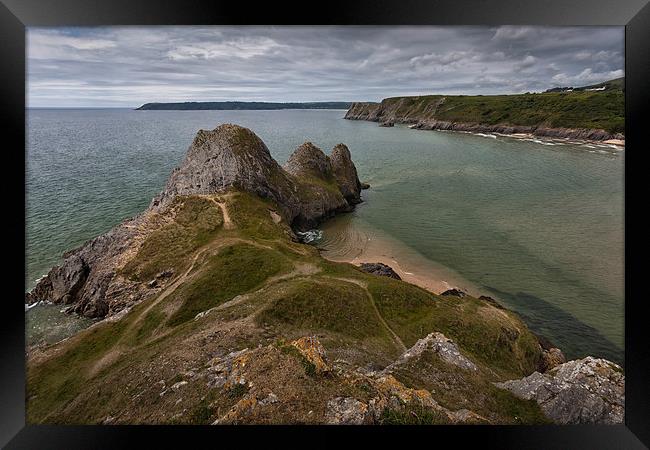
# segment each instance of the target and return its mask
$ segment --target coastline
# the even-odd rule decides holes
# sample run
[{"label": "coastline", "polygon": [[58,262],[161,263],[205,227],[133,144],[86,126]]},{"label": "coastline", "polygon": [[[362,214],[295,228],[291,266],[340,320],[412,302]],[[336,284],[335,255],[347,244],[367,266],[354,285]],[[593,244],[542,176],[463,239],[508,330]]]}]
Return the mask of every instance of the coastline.
[{"label": "coastline", "polygon": [[[431,131],[459,133],[492,138],[502,137],[525,141],[529,141],[544,145],[572,145],[585,146],[591,148],[608,148],[623,152],[625,148],[625,139],[620,139],[596,140],[571,138],[567,137],[555,137],[540,135],[536,135],[532,133],[514,133],[492,132],[483,132],[459,130],[450,130],[436,129]],[[412,126],[408,126],[409,129],[420,130]]]},{"label": "coastline", "polygon": [[350,225],[351,217],[346,215],[333,218],[322,225],[323,239],[317,245],[321,256],[329,261],[347,263],[359,266],[363,263],[381,263],[389,266],[400,276],[403,281],[413,284],[435,294],[440,294],[448,289],[457,288],[477,297],[485,293],[453,270],[431,260],[402,242],[368,226]]}]

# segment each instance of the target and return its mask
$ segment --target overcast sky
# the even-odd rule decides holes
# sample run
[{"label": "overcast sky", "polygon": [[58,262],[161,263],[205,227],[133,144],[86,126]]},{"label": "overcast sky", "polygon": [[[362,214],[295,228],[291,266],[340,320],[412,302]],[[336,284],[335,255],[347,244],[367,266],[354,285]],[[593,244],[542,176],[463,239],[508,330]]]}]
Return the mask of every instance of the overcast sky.
[{"label": "overcast sky", "polygon": [[622,27],[211,27],[30,28],[27,33],[28,71],[28,106],[35,107],[116,106],[133,107],[148,102],[211,101],[377,101],[390,96],[429,94],[492,94],[542,91],[555,86],[580,86],[623,76],[624,60],[624,31]]}]

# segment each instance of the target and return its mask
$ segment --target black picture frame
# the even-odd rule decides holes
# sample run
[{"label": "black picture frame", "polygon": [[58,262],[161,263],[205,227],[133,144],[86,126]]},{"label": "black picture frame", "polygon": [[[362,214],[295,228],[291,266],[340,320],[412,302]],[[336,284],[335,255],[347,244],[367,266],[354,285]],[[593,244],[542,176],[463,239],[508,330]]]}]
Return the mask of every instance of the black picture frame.
[{"label": "black picture frame", "polygon": [[[405,0],[383,4],[378,1],[346,2],[335,1],[283,6],[275,2],[260,3],[183,0],[154,1],[130,0],[101,1],[97,0],[3,0],[0,4],[0,92],[4,150],[3,157],[6,212],[2,221],[5,241],[11,251],[5,256],[3,322],[0,359],[2,363],[0,390],[0,445],[12,448],[117,448],[146,439],[149,447],[186,445],[200,434],[208,437],[207,445],[226,445],[223,437],[241,433],[241,441],[283,432],[291,442],[338,446],[350,433],[386,441],[393,438],[411,446],[417,438],[436,445],[479,445],[483,447],[530,449],[609,448],[646,448],[650,443],[650,410],[647,377],[649,359],[642,279],[641,219],[635,220],[643,211],[645,193],[633,187],[633,183],[644,180],[643,154],[650,139],[643,130],[650,103],[650,7],[645,0],[545,0],[502,0],[497,2],[482,0]],[[239,428],[225,427],[25,426],[25,370],[24,309],[18,299],[24,296],[25,274],[25,195],[19,195],[18,185],[25,185],[25,154],[18,150],[25,147],[25,26],[178,25],[310,24],[361,25],[612,25],[625,26],[625,68],[626,140],[625,163],[625,326],[626,408],[625,425],[537,426],[490,426],[384,427],[269,427]]]}]

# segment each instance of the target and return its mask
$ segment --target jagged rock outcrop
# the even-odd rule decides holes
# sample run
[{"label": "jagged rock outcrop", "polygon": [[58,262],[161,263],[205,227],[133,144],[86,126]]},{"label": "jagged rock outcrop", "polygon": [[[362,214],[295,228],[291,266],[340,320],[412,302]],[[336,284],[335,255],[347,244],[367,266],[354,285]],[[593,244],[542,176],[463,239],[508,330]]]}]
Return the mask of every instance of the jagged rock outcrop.
[{"label": "jagged rock outcrop", "polygon": [[250,130],[236,125],[224,124],[211,131],[199,130],[181,166],[173,171],[163,191],[152,202],[152,208],[165,207],[176,195],[205,194],[221,193],[234,188],[255,194],[261,197],[270,199],[277,203],[287,222],[298,228],[308,228],[337,212],[350,210],[352,205],[361,201],[359,191],[352,191],[350,186],[360,185],[355,168],[347,151],[347,160],[341,157],[340,145],[335,147],[330,158],[309,141],[296,148],[283,169],[272,157],[264,142]]},{"label": "jagged rock outcrop", "polygon": [[361,202],[361,198],[360,193],[363,187],[358,178],[356,167],[352,161],[350,151],[346,145],[340,143],[334,147],[329,158],[331,162],[332,169],[334,176],[341,191],[346,200],[351,204],[356,204]]},{"label": "jagged rock outcrop", "polygon": [[401,355],[399,359],[384,369],[382,373],[390,373],[400,366],[404,365],[419,357],[426,351],[431,351],[444,361],[465,370],[472,371],[477,371],[478,369],[475,363],[461,353],[457,344],[443,334],[438,332],[434,332],[419,340],[413,346]]},{"label": "jagged rock outcrop", "polygon": [[29,304],[41,301],[70,304],[73,311],[89,317],[104,317],[140,300],[169,277],[146,283],[137,283],[120,275],[119,271],[136,253],[145,236],[153,231],[173,213],[172,202],[179,196],[223,193],[232,189],[244,191],[275,202],[285,221],[296,229],[311,228],[320,221],[339,212],[352,210],[354,204],[361,202],[360,183],[348,149],[342,143],[336,146],[329,157],[311,143],[302,144],[290,158],[285,170],[274,160],[264,142],[249,129],[231,124],[224,124],[210,131],[200,130],[195,137],[180,167],[173,170],[163,191],[153,199],[148,209],[139,216],[125,221],[108,232],[63,255],[63,262],[52,269],[24,299]]},{"label": "jagged rock outcrop", "polygon": [[143,215],[125,221],[108,232],[93,239],[76,249],[64,253],[62,263],[52,268],[48,274],[40,280],[31,292],[26,293],[25,300],[28,304],[44,301],[69,305],[69,310],[88,317],[102,317],[120,310],[128,304],[141,299],[146,288],[116,275],[116,271],[124,258],[137,243],[136,226],[147,222],[149,216]]},{"label": "jagged rock outcrop", "polygon": [[[286,346],[271,345],[234,352],[210,362],[205,371],[195,375],[199,378],[206,378],[211,386],[231,391],[236,388],[245,394],[230,408],[212,424],[275,423],[285,414],[290,414],[294,421],[301,423],[354,424],[378,424],[383,423],[385,413],[390,411],[410,417],[408,411],[415,406],[420,413],[427,412],[435,416],[438,423],[486,423],[485,419],[473,412],[466,409],[454,411],[441,406],[426,389],[410,389],[388,372],[369,372],[338,364],[328,365],[324,348],[316,337],[303,337]],[[308,373],[299,368],[301,358],[321,368]],[[297,348],[299,356],[286,349],[290,347]],[[314,398],[318,399],[324,407],[315,407]],[[321,377],[326,377],[329,382],[325,383]],[[308,389],[302,387],[307,382]]]},{"label": "jagged rock outcrop", "polygon": [[506,389],[522,399],[534,399],[548,418],[559,424],[570,424],[589,423],[612,424],[624,423],[624,391],[625,377],[620,366],[604,359],[587,357],[580,360],[569,361],[554,368],[543,374],[536,372],[519,380],[512,380],[495,384],[501,388]]},{"label": "jagged rock outcrop", "polygon": [[163,191],[152,200],[152,207],[160,208],[168,205],[176,195],[207,194],[224,192],[231,187],[253,193],[265,198],[271,198],[277,201],[283,199],[282,206],[294,210],[299,200],[293,190],[294,184],[288,175],[272,157],[268,149],[261,139],[248,129],[233,124],[223,124],[211,131],[199,130],[190,146],[180,167],[173,170]]},{"label": "jagged rock outcrop", "polygon": [[382,263],[362,263],[360,266],[361,270],[367,273],[373,274],[375,275],[388,277],[396,279],[401,280],[401,277],[389,266]]}]

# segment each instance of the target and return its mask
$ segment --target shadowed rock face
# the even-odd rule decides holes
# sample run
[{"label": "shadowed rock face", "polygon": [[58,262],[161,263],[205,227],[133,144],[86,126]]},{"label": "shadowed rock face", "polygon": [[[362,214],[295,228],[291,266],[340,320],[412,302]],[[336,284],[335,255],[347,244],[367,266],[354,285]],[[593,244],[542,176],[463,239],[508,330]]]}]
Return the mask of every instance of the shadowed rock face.
[{"label": "shadowed rock face", "polygon": [[121,310],[125,305],[140,300],[146,293],[147,287],[118,275],[118,271],[134,253],[142,240],[142,229],[147,229],[148,219],[157,214],[165,214],[176,196],[223,193],[232,189],[248,192],[276,203],[281,214],[287,223],[298,229],[309,228],[339,212],[352,210],[353,205],[360,202],[360,183],[348,149],[340,143],[334,150],[331,158],[309,142],[299,146],[290,158],[285,170],[274,160],[264,142],[249,129],[234,124],[223,124],[210,131],[200,130],[195,137],[180,167],[173,170],[162,192],[153,199],[148,210],[133,219],[128,220],[102,235],[89,241],[79,248],[64,254],[64,261],[49,272],[26,297],[26,303],[31,304],[40,301],[69,304],[74,311],[89,317],[102,317]]},{"label": "shadowed rock face", "polygon": [[296,149],[290,157],[284,167],[287,172],[297,177],[306,176],[312,176],[326,180],[331,179],[332,175],[332,165],[329,158],[317,147],[310,142],[305,142]]},{"label": "shadowed rock face", "polygon": [[330,158],[332,169],[335,177],[343,195],[349,203],[354,204],[361,202],[360,194],[362,187],[360,183],[355,165],[352,161],[350,152],[346,145],[342,144],[337,144],[332,151]]},{"label": "shadowed rock face", "polygon": [[263,141],[248,129],[233,124],[223,124],[211,131],[200,130],[195,137],[180,167],[174,169],[163,191],[152,200],[151,208],[158,209],[167,206],[176,195],[209,194],[224,192],[232,187],[256,194],[264,198],[270,198],[289,209],[294,209],[298,201],[294,192],[294,182],[273,158]]}]

